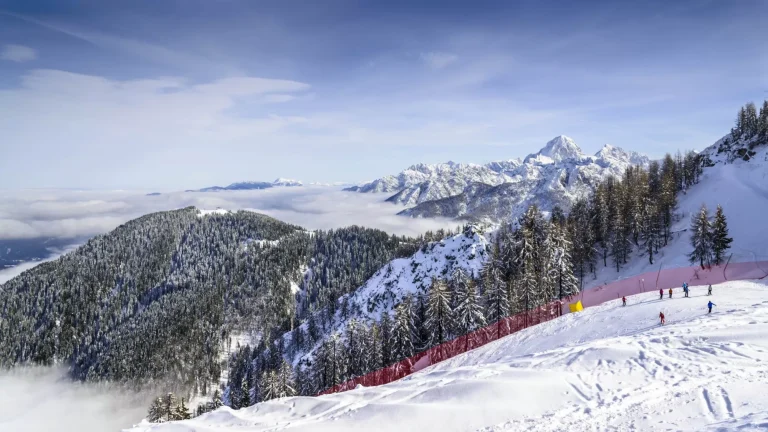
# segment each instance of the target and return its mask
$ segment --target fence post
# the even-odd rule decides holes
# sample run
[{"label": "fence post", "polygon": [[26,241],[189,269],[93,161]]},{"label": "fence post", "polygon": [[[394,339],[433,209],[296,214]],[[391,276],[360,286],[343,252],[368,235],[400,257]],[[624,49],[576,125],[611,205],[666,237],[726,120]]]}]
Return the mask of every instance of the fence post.
[{"label": "fence post", "polygon": [[723,274],[724,280],[728,280],[726,275],[726,271],[729,263],[731,259],[733,254],[731,253],[729,256],[725,266],[724,265]]}]

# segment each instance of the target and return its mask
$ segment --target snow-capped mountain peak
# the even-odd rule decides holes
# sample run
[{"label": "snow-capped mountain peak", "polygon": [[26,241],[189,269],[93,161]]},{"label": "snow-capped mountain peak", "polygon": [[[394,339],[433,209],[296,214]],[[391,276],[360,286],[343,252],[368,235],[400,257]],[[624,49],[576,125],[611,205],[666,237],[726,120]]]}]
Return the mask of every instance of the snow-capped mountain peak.
[{"label": "snow-capped mountain peak", "polygon": [[596,158],[605,160],[611,162],[620,162],[629,163],[633,165],[640,165],[644,166],[649,163],[649,159],[647,156],[631,151],[627,151],[621,148],[613,146],[609,144],[605,144],[595,155]]},{"label": "snow-capped mountain peak", "polygon": [[303,184],[302,182],[297,180],[285,178],[277,178],[272,184],[275,186],[302,186]]},{"label": "snow-capped mountain peak", "polygon": [[541,156],[548,158],[557,163],[569,160],[581,160],[584,156],[581,150],[572,139],[564,135],[560,135],[547,142],[545,146],[538,152],[530,155],[526,158],[526,162],[532,159],[543,159]]},{"label": "snow-capped mountain peak", "polygon": [[586,195],[601,179],[610,175],[619,176],[631,165],[648,166],[647,157],[612,146],[606,146],[594,156],[585,155],[571,138],[561,135],[551,140],[538,152],[527,156],[524,160],[512,159],[480,165],[449,162],[435,165],[423,164],[413,165],[396,176],[386,176],[363,185],[347,189],[359,192],[394,192],[386,201],[414,207],[403,211],[401,215],[416,217],[461,217],[478,220],[498,220],[517,217],[530,202],[538,202],[545,212],[555,205],[567,210],[576,198]]}]

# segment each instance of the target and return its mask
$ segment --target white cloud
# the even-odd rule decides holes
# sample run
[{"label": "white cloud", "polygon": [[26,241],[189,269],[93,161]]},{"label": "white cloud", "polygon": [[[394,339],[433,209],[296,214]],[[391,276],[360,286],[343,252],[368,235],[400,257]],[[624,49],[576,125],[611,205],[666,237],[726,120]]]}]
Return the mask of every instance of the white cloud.
[{"label": "white cloud", "polygon": [[37,51],[27,46],[11,44],[6,44],[0,52],[0,59],[21,63],[33,60],[37,58]]},{"label": "white cloud", "polygon": [[3,431],[24,431],[33,432],[66,431],[92,432],[117,431],[137,423],[146,415],[146,410],[151,400],[151,394],[135,393],[130,390],[106,384],[75,383],[70,381],[64,369],[18,367],[10,370],[0,370],[0,419]]},{"label": "white cloud", "polygon": [[231,210],[246,209],[266,214],[281,220],[311,229],[327,229],[355,225],[370,227],[401,235],[416,235],[429,230],[448,227],[455,228],[458,224],[450,220],[413,219],[395,215],[404,207],[385,202],[386,195],[343,192],[337,187],[305,187],[296,188],[279,188],[257,191],[233,191],[204,193],[190,192],[177,192],[147,197],[143,193],[120,191],[78,191],[58,190],[0,191],[0,239],[49,237],[64,238],[87,237],[107,232],[127,221],[148,213],[194,206],[201,209],[214,209],[219,207]]},{"label": "white cloud", "polygon": [[458,60],[458,56],[454,54],[443,52],[436,52],[427,52],[420,55],[421,60],[430,67],[434,69],[440,69],[444,68]]}]

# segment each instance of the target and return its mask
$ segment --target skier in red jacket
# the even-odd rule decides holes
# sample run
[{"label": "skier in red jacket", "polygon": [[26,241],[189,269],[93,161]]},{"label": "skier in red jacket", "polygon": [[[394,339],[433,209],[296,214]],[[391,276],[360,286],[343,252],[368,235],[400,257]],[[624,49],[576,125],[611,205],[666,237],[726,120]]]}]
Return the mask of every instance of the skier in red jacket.
[{"label": "skier in red jacket", "polygon": [[623,306],[626,306],[626,297],[624,297],[626,296],[622,297],[623,302]]},{"label": "skier in red jacket", "polygon": [[660,295],[660,299],[663,299],[663,289],[660,289],[659,291]]},{"label": "skier in red jacket", "polygon": [[661,324],[662,325],[666,324],[665,323],[665,317],[663,313],[664,312],[660,312],[659,316]]}]

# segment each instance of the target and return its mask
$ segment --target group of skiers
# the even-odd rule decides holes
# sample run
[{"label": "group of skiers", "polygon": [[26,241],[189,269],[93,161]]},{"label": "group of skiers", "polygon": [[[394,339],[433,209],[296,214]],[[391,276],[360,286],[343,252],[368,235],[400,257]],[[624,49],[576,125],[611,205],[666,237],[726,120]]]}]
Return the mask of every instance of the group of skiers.
[{"label": "group of skiers", "polygon": [[[686,281],[682,286],[684,293],[684,297],[689,297],[689,287]],[[717,305],[710,301],[707,303],[708,313],[712,313],[712,307]],[[661,325],[665,324],[665,317],[663,312],[660,312],[659,316]],[[711,283],[708,287],[707,295],[710,296],[712,295],[712,287]],[[664,295],[663,289],[660,289],[659,292],[660,298],[658,299],[662,300]],[[622,305],[625,306],[627,301],[626,296],[622,296]],[[673,294],[673,290],[671,287],[668,291],[670,300]]]},{"label": "group of skiers", "polygon": [[[689,287],[686,281],[682,285],[684,293],[684,297],[689,297]],[[712,313],[712,307],[717,305],[710,300],[707,305],[708,313]],[[663,312],[660,312],[659,316],[661,325],[665,324],[665,317]],[[708,287],[707,295],[709,296],[712,295],[712,287],[711,283]],[[659,291],[660,296],[660,300],[663,299],[664,292],[662,288]],[[671,287],[668,291],[670,300],[673,294],[673,290]],[[623,303],[626,307],[626,297],[623,297]]]}]

